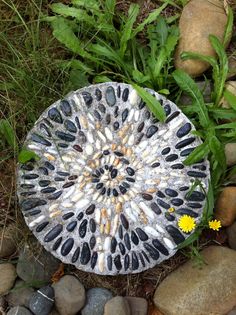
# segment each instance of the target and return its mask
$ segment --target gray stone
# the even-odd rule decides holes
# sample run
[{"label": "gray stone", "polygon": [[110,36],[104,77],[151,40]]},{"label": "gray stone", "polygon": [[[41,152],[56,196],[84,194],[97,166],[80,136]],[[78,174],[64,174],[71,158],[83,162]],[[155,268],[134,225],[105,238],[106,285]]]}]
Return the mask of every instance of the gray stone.
[{"label": "gray stone", "polygon": [[0,296],[5,294],[13,287],[17,274],[16,276],[16,271],[15,266],[9,263],[3,263],[1,264],[0,265]]},{"label": "gray stone", "polygon": [[28,307],[29,305],[29,300],[34,291],[34,289],[33,288],[28,286],[25,282],[21,280],[17,280],[15,284],[15,285],[11,291],[6,297],[6,299],[9,305],[12,306],[24,306]]},{"label": "gray stone", "polygon": [[54,303],[54,290],[51,286],[47,286],[40,289],[31,296],[29,303],[29,309],[36,315],[48,315],[53,307]]},{"label": "gray stone", "polygon": [[[41,247],[39,249],[37,252],[37,256],[31,251],[29,246],[25,245],[24,249],[21,250],[19,258],[17,264],[17,273],[20,278],[28,283],[32,284],[33,287],[39,288],[43,285],[49,283],[52,276],[54,272],[59,268],[60,262],[48,252]],[[32,245],[33,247],[33,244],[38,245],[34,241]]]},{"label": "gray stone", "polygon": [[33,315],[28,309],[22,306],[18,306],[11,308],[7,313],[7,315]]},{"label": "gray stone", "polygon": [[166,315],[174,315],[178,314],[185,315],[207,315],[211,314],[218,315],[226,314],[235,306],[236,300],[236,251],[233,250],[226,247],[215,246],[211,246],[201,251],[201,254],[205,263],[201,269],[195,266],[193,261],[189,261],[179,267],[165,278],[156,290],[154,297],[154,302],[158,309]]},{"label": "gray stone", "polygon": [[17,229],[15,225],[16,224],[10,224],[10,225],[3,229],[2,227],[0,230],[0,258],[7,257],[13,254],[16,250],[16,245],[18,236]]},{"label": "gray stone", "polygon": [[[213,88],[213,84],[209,81],[198,81],[196,83],[202,94],[205,102],[207,103],[211,102],[211,95]],[[192,99],[188,94],[184,93],[183,93],[180,98],[179,100],[179,104],[184,105],[188,105],[192,103]]]},{"label": "gray stone", "polygon": [[119,296],[116,296],[108,301],[105,305],[104,311],[104,315],[115,315],[113,314],[120,315],[131,315],[131,313],[128,301],[123,297]]},{"label": "gray stone", "polygon": [[226,314],[229,315],[236,315],[236,307],[233,309],[228,313]]},{"label": "gray stone", "polygon": [[124,298],[128,301],[130,309],[131,309],[131,314],[134,315],[147,315],[148,305],[147,301],[143,298],[137,297],[135,297],[128,296]]},{"label": "gray stone", "polygon": [[236,164],[236,143],[229,143],[225,145],[225,150],[226,160],[227,166],[232,166]]},{"label": "gray stone", "polygon": [[235,250],[236,250],[236,222],[233,223],[233,224],[226,229],[228,238],[228,242],[230,247],[231,248]]},{"label": "gray stone", "polygon": [[103,315],[104,311],[104,307],[107,302],[112,298],[112,294],[109,290],[102,288],[92,288],[87,291],[87,299],[85,307],[82,309],[81,314],[82,315]]},{"label": "gray stone", "polygon": [[85,302],[85,291],[84,287],[77,278],[71,275],[65,275],[65,276],[61,278],[58,282],[56,282],[53,286],[55,293],[55,305],[57,309],[61,315],[73,315],[77,314],[80,309],[84,306]]}]

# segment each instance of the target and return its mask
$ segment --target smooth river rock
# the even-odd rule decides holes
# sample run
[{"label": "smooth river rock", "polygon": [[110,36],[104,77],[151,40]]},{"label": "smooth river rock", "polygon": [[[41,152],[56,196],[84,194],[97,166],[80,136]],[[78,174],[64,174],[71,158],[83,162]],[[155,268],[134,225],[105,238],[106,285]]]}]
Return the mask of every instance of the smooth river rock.
[{"label": "smooth river rock", "polygon": [[175,315],[179,314],[184,315],[223,315],[232,310],[236,303],[236,251],[230,249],[225,247],[215,246],[211,246],[201,251],[205,263],[201,269],[195,266],[193,261],[188,261],[170,274],[164,280],[155,291],[154,298],[155,305],[166,315]]},{"label": "smooth river rock", "polygon": [[0,296],[5,294],[13,287],[17,274],[16,276],[16,271],[15,266],[9,263],[3,263],[1,264],[0,265]]},{"label": "smooth river rock", "polygon": [[104,310],[104,315],[115,315],[113,314],[120,315],[131,315],[131,313],[128,301],[123,297],[121,296],[116,296],[108,301],[105,305]]},{"label": "smooth river rock", "polygon": [[16,306],[12,308],[7,312],[7,315],[33,315],[28,309],[22,306]]},{"label": "smooth river rock", "polygon": [[77,278],[71,275],[64,275],[59,281],[54,284],[53,283],[53,287],[55,292],[55,304],[58,311],[61,315],[73,315],[77,314],[80,309],[84,306],[86,297],[85,295],[85,291],[84,287]]},{"label": "smooth river rock", "polygon": [[38,290],[37,292],[33,293],[30,299],[29,304],[29,309],[36,315],[48,315],[53,307],[54,303],[54,290],[51,286],[47,286]]},{"label": "smooth river rock", "polygon": [[212,34],[219,37],[222,41],[227,21],[227,17],[222,0],[213,0],[209,1],[203,0],[191,0],[184,8],[181,15],[179,23],[180,33],[180,39],[175,56],[175,64],[176,68],[182,69],[190,75],[195,76],[201,75],[206,70],[209,68],[209,64],[198,60],[181,60],[180,56],[182,52],[189,51],[211,56],[215,56],[215,52],[210,43],[209,39],[209,35]]},{"label": "smooth river rock", "polygon": [[24,306],[28,307],[30,298],[33,293],[34,293],[34,289],[33,288],[28,286],[25,282],[21,280],[17,280],[13,289],[6,297],[6,299],[9,305],[12,306]]},{"label": "smooth river rock", "polygon": [[128,301],[131,310],[131,314],[140,315],[147,315],[148,305],[147,301],[143,298],[137,297],[128,296],[124,298]]},{"label": "smooth river rock", "polygon": [[87,291],[87,298],[85,307],[82,309],[81,314],[82,315],[103,315],[104,313],[104,307],[107,302],[108,301],[113,297],[111,292],[109,290],[102,288],[92,288]]},{"label": "smooth river rock", "polygon": [[236,250],[236,220],[233,224],[226,229],[228,238],[228,242],[230,247],[231,248],[235,250]]},{"label": "smooth river rock", "polygon": [[229,143],[225,145],[225,150],[226,160],[227,166],[232,166],[236,164],[236,143]]},{"label": "smooth river rock", "polygon": [[[225,86],[225,90],[229,91],[231,93],[236,96],[236,81],[230,81],[226,82]],[[223,96],[220,102],[220,106],[224,108],[231,108],[230,104],[227,101]]]},{"label": "smooth river rock", "polygon": [[10,225],[3,229],[2,227],[0,230],[0,258],[7,257],[8,257],[14,253],[16,251],[17,231],[15,224],[10,224]]},{"label": "smooth river rock", "polygon": [[231,186],[233,187],[224,187],[218,197],[215,208],[215,215],[216,219],[220,220],[223,227],[224,226],[230,226],[236,219],[236,187]]}]

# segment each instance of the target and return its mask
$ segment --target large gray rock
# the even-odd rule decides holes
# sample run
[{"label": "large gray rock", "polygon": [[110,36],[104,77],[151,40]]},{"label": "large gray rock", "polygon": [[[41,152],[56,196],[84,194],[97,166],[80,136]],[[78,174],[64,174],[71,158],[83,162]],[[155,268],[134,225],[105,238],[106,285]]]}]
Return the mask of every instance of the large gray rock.
[{"label": "large gray rock", "polygon": [[36,315],[48,315],[52,309],[54,304],[54,290],[51,286],[47,286],[40,289],[31,296],[29,303],[29,309]]},{"label": "large gray rock", "polygon": [[[40,247],[39,252],[37,256],[31,251],[28,245],[25,245],[24,249],[21,250],[17,265],[17,273],[20,278],[25,281],[32,284],[33,287],[40,288],[44,284],[49,283],[52,276],[54,272],[59,268],[60,262],[48,252]],[[34,244],[37,245],[39,244]]]},{"label": "large gray rock", "polygon": [[147,315],[148,305],[147,301],[143,298],[137,297],[135,297],[128,296],[124,298],[128,301],[130,309],[131,309],[131,314],[140,315]]},{"label": "large gray rock", "polygon": [[84,306],[85,302],[85,291],[84,287],[77,278],[71,275],[65,275],[65,276],[61,278],[58,282],[56,282],[53,286],[55,293],[55,304],[57,309],[61,315],[73,315],[77,314],[80,309]]},{"label": "large gray rock", "polygon": [[9,263],[3,263],[1,264],[0,265],[0,296],[5,294],[13,287],[17,274],[16,276],[16,271],[15,266]]},{"label": "large gray rock", "polygon": [[120,296],[116,296],[108,301],[105,305],[104,311],[104,315],[115,315],[113,314],[120,315],[131,315],[131,313],[128,301],[124,298]]},{"label": "large gray rock", "polygon": [[6,297],[6,299],[9,305],[12,306],[24,306],[28,307],[29,305],[29,300],[34,291],[35,290],[31,287],[27,286],[27,285],[24,281],[20,280],[17,280],[15,285],[11,291]]},{"label": "large gray rock", "polygon": [[183,61],[180,56],[182,52],[189,51],[210,56],[215,56],[215,52],[209,40],[209,35],[212,34],[218,37],[222,40],[224,35],[225,28],[227,21],[227,17],[222,0],[213,0],[209,1],[203,0],[193,0],[188,2],[188,3],[184,8],[181,15],[179,24],[180,32],[180,38],[175,57],[175,67],[182,69],[190,75],[195,76],[202,74],[209,66],[209,64],[195,59],[190,59]]},{"label": "large gray rock", "polygon": [[7,312],[7,315],[34,315],[26,308],[21,306],[17,306],[12,308]]},{"label": "large gray rock", "polygon": [[112,294],[109,290],[102,288],[91,288],[93,289],[89,289],[87,293],[87,299],[85,307],[82,309],[81,314],[84,315],[103,315],[104,313],[104,307],[107,302],[108,301],[112,298]]},{"label": "large gray rock", "polygon": [[194,266],[193,261],[188,261],[170,274],[160,285],[156,290],[154,297],[154,304],[166,315],[175,315],[179,314],[184,315],[223,315],[230,311],[236,304],[236,251],[223,247],[211,246],[200,252],[206,264],[201,269]]},{"label": "large gray rock", "polygon": [[226,231],[227,231],[228,241],[230,248],[234,249],[235,251],[236,249],[236,222],[235,222],[230,226],[228,227]]},{"label": "large gray rock", "polygon": [[16,250],[16,243],[18,235],[17,234],[17,230],[15,224],[10,224],[10,225],[3,229],[2,227],[0,230],[0,258],[5,257],[7,257],[13,254]]}]

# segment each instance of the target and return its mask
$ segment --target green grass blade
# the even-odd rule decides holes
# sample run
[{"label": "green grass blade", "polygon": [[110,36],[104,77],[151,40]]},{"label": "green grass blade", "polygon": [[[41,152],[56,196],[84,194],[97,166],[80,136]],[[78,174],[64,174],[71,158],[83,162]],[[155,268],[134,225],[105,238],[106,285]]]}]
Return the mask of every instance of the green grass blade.
[{"label": "green grass blade", "polygon": [[225,169],[226,167],[226,160],[224,150],[224,148],[220,141],[218,140],[216,136],[210,136],[208,142],[209,142],[209,146],[210,150],[212,153],[214,157],[215,161],[217,161],[222,168]]},{"label": "green grass blade", "polygon": [[221,124],[213,128],[218,129],[236,129],[236,122],[230,122],[232,123]]},{"label": "green grass blade", "polygon": [[120,55],[123,57],[127,48],[127,44],[128,42],[131,38],[131,36],[133,25],[136,20],[137,16],[139,12],[139,6],[136,4],[132,4],[129,9],[128,14],[127,21],[122,28],[121,31],[120,48]]},{"label": "green grass blade", "polygon": [[205,158],[208,154],[210,151],[209,147],[207,142],[204,142],[193,150],[189,156],[184,160],[183,164],[186,165],[190,165],[197,162],[203,158]]},{"label": "green grass blade", "polygon": [[229,90],[225,89],[224,93],[224,97],[231,107],[236,111],[236,95],[232,94]]},{"label": "green grass blade", "polygon": [[132,84],[133,87],[146,104],[147,106],[154,115],[162,122],[164,122],[166,117],[165,112],[159,101],[147,91],[143,88],[135,84]]},{"label": "green grass blade", "polygon": [[135,37],[138,33],[144,30],[145,26],[155,21],[157,18],[161,13],[167,6],[169,4],[167,0],[165,3],[155,10],[149,14],[149,16],[140,24],[137,27],[132,33],[131,38]]},{"label": "green grass blade", "polygon": [[29,150],[23,149],[22,149],[19,154],[18,157],[18,162],[22,163],[23,164],[31,160],[32,159],[38,160],[41,158],[34,152]]},{"label": "green grass blade", "polygon": [[2,135],[5,139],[10,147],[15,151],[18,151],[17,139],[16,138],[15,132],[13,128],[7,119],[1,119],[0,122],[0,135]]},{"label": "green grass blade", "polygon": [[99,2],[96,0],[73,0],[71,1],[73,5],[80,7],[87,8],[85,9],[90,9],[92,12],[99,11]]},{"label": "green grass blade", "polygon": [[158,16],[156,20],[156,28],[155,26],[156,34],[157,38],[160,45],[160,46],[164,46],[166,42],[168,35],[168,28],[165,20],[162,16]]},{"label": "green grass blade", "polygon": [[185,91],[186,93],[190,95],[197,107],[196,107],[198,112],[199,120],[202,126],[202,127],[206,128],[209,126],[209,122],[210,122],[207,109],[202,95],[198,87],[194,81],[188,74],[183,71],[179,69],[173,72],[173,76],[175,80],[181,89]]},{"label": "green grass blade", "polygon": [[230,6],[229,5],[227,6],[228,12],[228,16],[227,23],[224,35],[223,44],[223,45],[225,48],[230,41],[232,34],[233,30],[233,26],[234,18],[233,12]]},{"label": "green grass blade", "polygon": [[74,7],[70,7],[61,3],[55,3],[51,5],[51,8],[53,12],[66,17],[72,17],[81,22],[82,21],[84,21],[89,24],[94,25],[94,18],[90,17],[86,12],[85,10],[76,8]]}]

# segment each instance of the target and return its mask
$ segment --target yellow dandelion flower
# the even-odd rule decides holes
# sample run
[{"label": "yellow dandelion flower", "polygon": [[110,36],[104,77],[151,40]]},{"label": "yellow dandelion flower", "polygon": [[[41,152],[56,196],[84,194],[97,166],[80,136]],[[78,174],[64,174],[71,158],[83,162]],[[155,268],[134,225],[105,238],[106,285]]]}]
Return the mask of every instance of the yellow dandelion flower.
[{"label": "yellow dandelion flower", "polygon": [[216,220],[212,220],[208,222],[210,230],[211,229],[217,231],[219,231],[219,228],[221,228],[221,221],[214,219]]},{"label": "yellow dandelion flower", "polygon": [[188,215],[184,215],[179,219],[178,224],[179,228],[184,232],[187,233],[191,232],[196,226],[195,219]]}]

